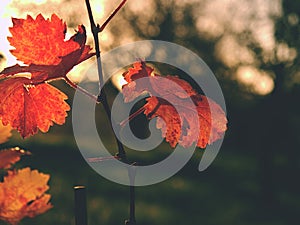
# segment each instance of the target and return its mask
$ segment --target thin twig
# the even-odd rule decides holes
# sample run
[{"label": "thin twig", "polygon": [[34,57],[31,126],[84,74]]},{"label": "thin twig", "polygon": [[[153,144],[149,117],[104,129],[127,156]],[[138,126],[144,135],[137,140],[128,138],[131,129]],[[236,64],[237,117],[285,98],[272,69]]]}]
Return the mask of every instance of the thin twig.
[{"label": "thin twig", "polygon": [[[91,24],[91,28],[94,29],[95,29],[95,26],[98,30],[99,33],[100,31],[99,26],[96,26],[95,22],[94,21],[92,12],[91,7],[89,0],[84,1],[86,2],[86,4],[88,12],[89,20]],[[94,34],[94,32],[92,29],[92,33]]]},{"label": "thin twig", "polygon": [[102,69],[101,57],[100,50],[99,40],[98,33],[100,32],[99,25],[96,25],[94,21],[92,12],[91,7],[89,0],[86,0],[86,4],[88,12],[90,22],[91,26],[91,30],[93,35],[95,46],[97,62],[98,73],[99,79],[99,84],[100,92],[101,90],[101,86],[104,85]]},{"label": "thin twig", "polygon": [[99,32],[102,32],[107,25],[110,21],[115,15],[123,6],[126,2],[128,0],[123,0],[119,5],[111,14],[101,26],[100,25]]}]

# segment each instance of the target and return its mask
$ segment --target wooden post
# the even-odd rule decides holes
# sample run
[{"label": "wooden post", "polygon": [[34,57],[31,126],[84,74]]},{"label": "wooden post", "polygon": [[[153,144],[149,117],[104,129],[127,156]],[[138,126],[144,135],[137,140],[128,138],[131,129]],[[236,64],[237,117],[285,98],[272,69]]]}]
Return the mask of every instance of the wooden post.
[{"label": "wooden post", "polygon": [[76,186],[74,187],[75,199],[75,225],[87,225],[87,216],[86,197],[86,191],[85,186]]},{"label": "wooden post", "polygon": [[136,166],[135,168],[136,163],[134,163],[128,167],[128,174],[130,182],[130,199],[129,216],[129,220],[127,220],[125,221],[125,225],[135,225],[137,224],[135,216],[135,182],[136,170]]}]

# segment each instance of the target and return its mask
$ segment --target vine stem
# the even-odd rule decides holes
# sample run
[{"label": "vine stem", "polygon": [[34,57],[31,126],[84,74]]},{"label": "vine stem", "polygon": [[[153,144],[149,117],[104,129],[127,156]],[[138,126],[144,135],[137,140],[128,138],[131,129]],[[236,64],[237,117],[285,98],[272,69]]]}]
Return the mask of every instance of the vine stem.
[{"label": "vine stem", "polygon": [[[120,5],[114,11],[104,23],[101,27],[102,27],[100,30],[100,26],[95,24],[93,16],[91,7],[90,2],[89,0],[85,0],[88,12],[90,22],[91,26],[91,30],[93,35],[95,46],[97,62],[97,67],[99,79],[99,94],[97,98],[97,101],[102,103],[103,106],[111,125],[112,125],[111,114],[111,110],[109,106],[106,94],[104,87],[104,82],[102,66],[101,58],[101,54],[99,40],[98,33],[102,31],[108,23],[113,17],[121,8],[125,3],[127,1],[122,1]],[[118,156],[121,160],[126,162],[127,160],[126,155],[123,144],[119,141],[116,135],[114,135],[118,148]]]},{"label": "vine stem", "polygon": [[[126,0],[123,0],[101,26],[95,24],[90,3],[89,0],[85,0],[88,12],[90,22],[91,26],[91,30],[93,35],[95,46],[97,61],[97,66],[99,78],[99,94],[96,101],[103,103],[102,104],[112,127],[111,110],[108,103],[106,93],[104,87],[104,80],[101,59],[101,54],[98,34],[103,31],[103,30],[115,15],[123,6],[126,2]],[[132,225],[136,225],[135,212],[135,188],[134,184],[135,176],[135,168],[133,163],[128,169],[128,174],[130,181],[130,205],[129,220],[125,220],[125,224]],[[115,133],[113,132],[117,143],[118,149],[118,153],[117,157],[122,161],[128,164],[126,155],[123,144],[119,141]]]}]

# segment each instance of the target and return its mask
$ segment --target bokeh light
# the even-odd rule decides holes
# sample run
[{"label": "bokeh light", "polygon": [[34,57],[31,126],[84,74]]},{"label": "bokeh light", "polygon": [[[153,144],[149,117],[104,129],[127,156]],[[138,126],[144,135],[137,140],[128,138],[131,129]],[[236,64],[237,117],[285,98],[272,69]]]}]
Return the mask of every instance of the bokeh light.
[{"label": "bokeh light", "polygon": [[248,86],[256,93],[260,95],[264,95],[268,94],[273,90],[274,86],[274,82],[270,75],[252,66],[242,66],[240,67],[239,67],[236,73],[236,78],[242,83]]},{"label": "bokeh light", "polygon": [[[186,16],[184,7],[193,5],[190,12],[195,24],[194,29],[202,39],[215,40],[215,57],[228,68],[237,71],[244,71],[245,66],[259,67],[254,50],[250,48],[240,34],[250,32],[253,37],[253,43],[258,43],[262,48],[265,60],[271,60],[275,57],[284,61],[292,61],[297,55],[297,51],[284,44],[275,43],[273,18],[282,14],[281,0],[254,1],[222,0],[206,1],[202,0],[184,1],[160,1],[159,4],[153,0],[146,1],[134,0],[129,0],[124,8],[106,29],[100,34],[101,50],[103,54],[115,47],[135,41],[158,36],[165,31],[161,26],[167,16],[169,11],[172,10],[174,27],[175,40],[184,40],[192,30],[182,24]],[[93,46],[93,40],[90,31],[89,22],[84,3],[80,3],[75,0],[26,0],[22,1],[10,0],[4,0],[0,9],[1,23],[0,39],[1,43],[0,52],[4,57],[1,61],[1,68],[15,64],[16,60],[9,52],[10,47],[6,37],[10,35],[8,29],[11,25],[11,17],[25,17],[28,13],[34,17],[41,12],[47,18],[54,12],[68,24],[67,38],[73,35],[78,24],[84,24],[87,29],[87,43]],[[105,19],[119,3],[119,0],[90,0],[96,22],[101,24]],[[273,87],[270,75],[260,79],[261,84],[256,84],[256,88],[251,84],[250,91],[261,95],[271,92]],[[81,76],[94,61],[91,60],[75,67],[68,76],[75,81],[79,81]],[[231,74],[232,78],[245,85],[244,76]],[[298,24],[298,15],[291,15],[288,20],[292,24]],[[130,23],[130,18],[134,18],[134,26]],[[136,32],[137,27],[141,33]]]}]

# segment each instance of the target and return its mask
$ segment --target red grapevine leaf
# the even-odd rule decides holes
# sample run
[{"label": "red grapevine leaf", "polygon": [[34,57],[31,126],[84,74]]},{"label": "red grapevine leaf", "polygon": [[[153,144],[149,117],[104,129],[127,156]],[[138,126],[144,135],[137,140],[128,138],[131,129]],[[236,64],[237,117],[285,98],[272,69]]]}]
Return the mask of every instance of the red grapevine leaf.
[{"label": "red grapevine leaf", "polygon": [[136,98],[137,97],[145,91],[151,92],[152,90],[150,85],[149,85],[145,82],[141,82],[137,85],[135,81],[139,79],[140,78],[147,78],[152,73],[153,69],[147,66],[140,62],[136,62],[133,66],[135,66],[133,68],[129,68],[128,71],[123,74],[124,78],[128,83],[122,87],[122,90],[125,102],[129,102]]},{"label": "red grapevine leaf", "polygon": [[223,137],[224,133],[227,128],[227,120],[225,114],[223,110],[216,102],[209,98],[205,96],[197,94],[199,95],[191,96],[197,108],[200,124],[200,134],[197,145],[202,148],[205,148],[207,144],[211,144],[216,141]]},{"label": "red grapevine leaf", "polygon": [[80,47],[78,43],[73,41],[74,40],[65,41],[65,34],[67,29],[66,25],[57,15],[53,14],[50,19],[46,19],[40,14],[34,19],[28,15],[26,19],[20,19],[14,18],[12,19],[13,25],[9,30],[13,37],[8,37],[10,44],[16,48],[10,52],[18,59],[26,64],[58,65],[61,61],[61,56],[64,56],[76,50]]},{"label": "red grapevine leaf", "polygon": [[[84,26],[80,25],[76,34],[67,41],[64,41],[64,36],[59,39],[57,43],[55,42],[57,38],[51,37],[56,33],[51,33],[49,34],[45,33],[45,27],[41,32],[49,36],[43,36],[44,39],[37,43],[37,46],[44,43],[49,48],[42,48],[35,52],[36,44],[32,41],[37,41],[34,37],[29,44],[26,42],[27,38],[21,35],[20,40],[21,44],[17,43],[19,33],[11,32],[16,34],[9,39],[12,44],[17,45],[17,49],[12,51],[12,53],[25,63],[30,64],[27,66],[21,66],[17,64],[13,66],[5,68],[0,74],[0,78],[3,78],[16,75],[22,73],[31,73],[30,80],[34,84],[59,78],[64,78],[71,69],[76,65],[88,59],[96,54],[90,53],[91,47],[85,44],[86,40],[86,32]],[[29,21],[35,25],[37,25],[33,22],[40,22],[38,19],[35,21],[29,16],[26,20],[14,19],[18,21],[26,21],[17,26],[17,30],[27,29],[26,25]],[[26,51],[32,51],[36,53],[33,55],[27,56]],[[21,41],[25,38],[26,45],[30,44],[31,48],[27,46]],[[41,27],[34,26],[35,29],[41,29]],[[56,30],[59,38],[60,31]],[[54,14],[52,18],[58,18]],[[50,21],[44,21],[47,25]],[[47,29],[54,29],[52,26]],[[48,46],[51,42],[53,46]],[[25,26],[20,28],[21,24]],[[35,32],[39,32],[39,30],[35,30]],[[48,57],[49,53],[52,57]],[[16,27],[12,27],[11,30],[13,29]],[[66,49],[64,50],[58,50],[60,49]]]},{"label": "red grapevine leaf", "polygon": [[177,112],[175,108],[167,102],[162,99],[160,99],[155,97],[151,97],[147,99],[147,103],[144,108],[146,108],[144,113],[151,119],[157,117],[157,128],[162,130],[162,134],[165,139],[166,137],[166,141],[170,143],[171,147],[173,147],[174,148],[179,141],[181,133],[181,122],[180,117]]},{"label": "red grapevine leaf", "polygon": [[[146,109],[144,113],[150,118],[158,117],[157,122],[157,128],[161,129],[163,135],[166,139],[166,141],[170,143],[171,147],[175,147],[177,143],[178,143],[184,147],[188,147],[197,141],[197,146],[201,148],[205,148],[207,144],[211,144],[222,137],[226,129],[226,125],[227,121],[223,111],[219,105],[212,100],[200,94],[191,97],[195,105],[196,105],[197,113],[195,111],[194,105],[191,105],[190,101],[183,100],[179,100],[180,104],[176,104],[176,108],[181,110],[182,121],[173,105],[163,100],[152,97],[148,98],[145,107]],[[199,120],[199,128],[194,121]]]},{"label": "red grapevine leaf", "polygon": [[[198,94],[189,83],[175,76],[171,76],[161,77],[160,75],[152,73],[154,70],[143,62],[138,62],[134,64],[134,68],[129,69],[123,76],[128,83],[124,85],[122,90],[124,95],[125,103],[131,101],[145,91],[149,93],[151,97],[147,98],[147,102],[144,106],[144,113],[151,119],[158,116],[156,125],[162,132],[163,137],[170,143],[171,147],[175,147],[178,143],[184,147],[188,147],[195,143],[198,147],[203,148],[221,138],[226,130],[227,119],[223,110],[217,103],[203,95]],[[148,77],[147,81],[138,78],[144,78]],[[175,82],[181,88],[176,88]],[[176,111],[180,109],[180,114]],[[199,124],[195,123],[198,119]]]},{"label": "red grapevine leaf", "polygon": [[20,160],[21,156],[26,155],[30,155],[31,153],[22,149],[18,148],[20,147],[14,147],[16,148],[12,148],[3,150],[0,151],[0,169],[9,169],[12,165]]},{"label": "red grapevine leaf", "polygon": [[30,15],[25,19],[20,19],[12,18],[13,25],[10,29],[12,36],[7,38],[11,45],[16,48],[10,52],[19,60],[28,65],[22,66],[17,64],[6,68],[0,73],[0,119],[2,118],[4,125],[9,124],[20,132],[23,137],[27,137],[36,133],[39,129],[46,133],[53,123],[62,124],[65,122],[66,112],[71,108],[63,101],[68,98],[61,92],[45,82],[55,79],[65,79],[67,74],[73,67],[95,55],[95,53],[90,53],[92,47],[85,45],[86,39],[86,31],[83,25],[78,25],[78,31],[69,40],[65,40],[66,24],[54,14],[47,20],[40,13],[34,20]]},{"label": "red grapevine leaf", "polygon": [[[191,87],[189,83],[181,79],[176,76],[165,76],[169,79],[161,79],[160,75],[153,73],[154,69],[146,65],[145,62],[137,62],[134,64],[134,68],[130,68],[128,71],[123,74],[124,78],[128,83],[124,85],[122,90],[124,97],[125,102],[131,101],[145,91],[149,93],[153,96],[158,96],[162,97],[167,95],[170,100],[170,97],[179,98],[177,97],[184,99],[197,94],[197,92]],[[174,85],[170,85],[169,80],[173,81],[181,87],[181,89],[174,89]],[[139,78],[148,78],[148,82],[143,79],[141,83]]]},{"label": "red grapevine leaf", "polygon": [[145,64],[145,62],[141,61],[143,62],[136,62],[133,64],[133,68],[129,68],[128,71],[123,74],[125,80],[129,83],[143,77],[148,77],[154,71],[153,68],[150,67]]},{"label": "red grapevine leaf", "polygon": [[65,122],[65,118],[67,115],[66,111],[70,109],[69,105],[64,100],[68,99],[66,95],[54,87],[46,83],[44,83],[37,85],[31,85],[27,83],[31,80],[25,78],[15,78],[2,81],[0,84],[0,116],[4,125],[10,124],[13,128],[18,130],[23,138],[37,133],[38,129],[46,133],[53,124],[53,122],[61,125]]},{"label": "red grapevine leaf", "polygon": [[17,64],[13,66],[5,68],[1,73],[0,78],[4,78],[9,76],[13,76],[17,74],[24,73],[31,73],[30,79],[32,84],[37,84],[41,82],[48,81],[54,79],[60,78],[64,78],[71,69],[76,65],[92,56],[91,54],[87,53],[88,48],[83,48],[75,51],[65,56],[61,57],[61,62],[57,65],[41,65],[31,64],[28,66],[21,66]]}]

